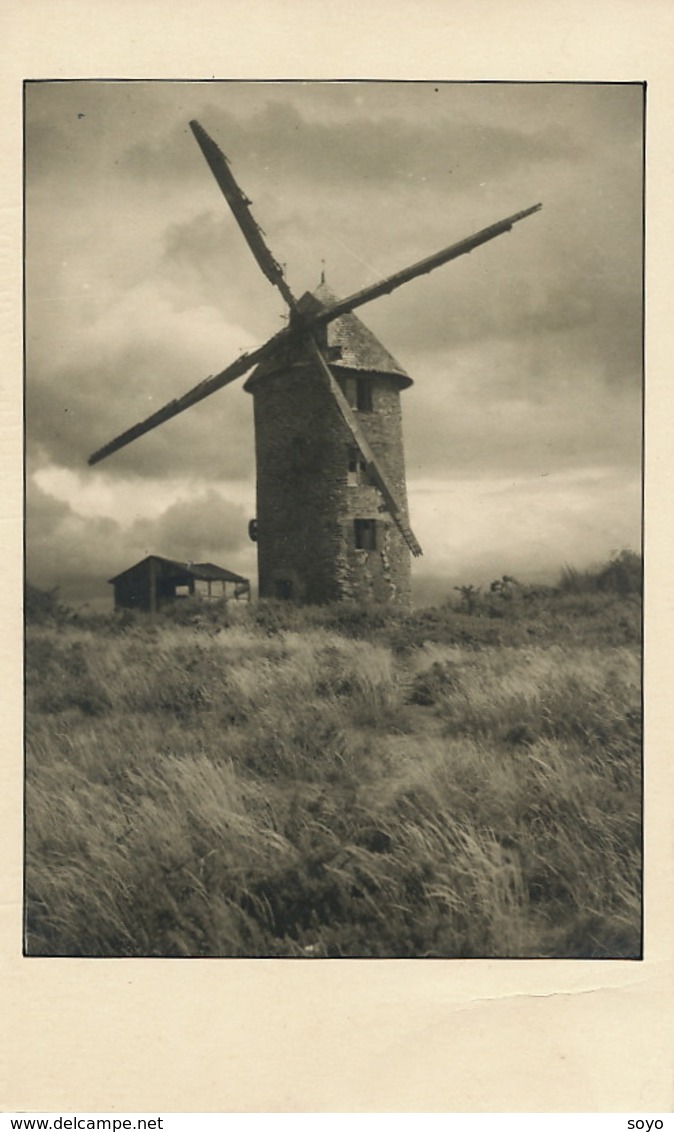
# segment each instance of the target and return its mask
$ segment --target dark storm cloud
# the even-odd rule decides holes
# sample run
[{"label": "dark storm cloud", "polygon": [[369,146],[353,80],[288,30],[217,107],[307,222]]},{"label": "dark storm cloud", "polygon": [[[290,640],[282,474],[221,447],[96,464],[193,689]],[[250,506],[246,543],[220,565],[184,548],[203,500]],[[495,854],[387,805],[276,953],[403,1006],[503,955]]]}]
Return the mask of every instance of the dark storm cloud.
[{"label": "dark storm cloud", "polygon": [[[91,369],[70,368],[66,374],[57,372],[44,382],[34,381],[27,396],[28,451],[38,462],[85,470],[89,455],[115,436],[152,412],[169,398],[170,392],[162,378],[161,355],[152,356],[152,376],[127,355],[127,367],[117,366],[113,357],[108,366]],[[110,457],[101,467],[105,472],[118,477],[156,476],[181,474],[188,478],[200,475],[216,479],[248,479],[252,473],[253,457],[251,403],[240,388],[222,391],[207,405],[196,406]],[[185,380],[174,392],[183,393],[195,381]],[[137,381],[145,386],[143,396],[138,396]],[[158,391],[151,402],[147,396],[147,389]],[[191,372],[190,378],[208,376]]]},{"label": "dark storm cloud", "polygon": [[61,177],[61,187],[78,196],[85,196],[90,192],[92,175],[110,177],[117,172],[119,155],[128,147],[128,138],[145,123],[164,122],[162,97],[148,84],[75,80],[68,82],[27,82],[25,128],[27,177],[31,188]]},{"label": "dark storm cloud", "polygon": [[[568,335],[564,346],[568,359],[568,381],[582,383],[585,367],[600,371],[608,386],[629,385],[635,388],[641,384],[642,328],[639,273],[635,270],[631,279],[618,275],[604,279],[600,285],[581,270],[562,264],[547,280],[539,273],[529,279],[524,271],[513,271],[510,279],[489,279],[479,288],[448,286],[441,300],[434,296],[434,303],[415,302],[412,317],[407,320],[399,351],[401,359],[422,355],[431,356],[474,343],[481,343],[491,352],[498,349],[498,341],[504,341],[508,347],[518,343],[522,353],[521,383],[514,377],[513,396],[521,391],[516,387],[530,377],[527,357],[536,354],[539,360],[537,383],[557,379],[555,355],[559,336]],[[392,317],[398,312],[384,309],[379,316],[382,338],[393,346],[400,320]],[[546,347],[551,351],[546,364]],[[529,386],[535,396],[537,386]]]},{"label": "dark storm cloud", "polygon": [[454,398],[453,413],[441,412],[432,397],[405,405],[405,433],[407,441],[407,466],[410,477],[439,476],[457,479],[495,476],[548,475],[585,465],[592,467],[630,467],[638,474],[638,453],[640,436],[639,407],[629,400],[615,406],[609,414],[601,403],[589,395],[586,407],[560,390],[537,407],[523,403],[514,406],[489,395],[491,391],[486,389],[481,409],[475,396]]},{"label": "dark storm cloud", "polygon": [[[291,179],[340,186],[355,181],[363,188],[404,183],[418,177],[456,187],[475,183],[484,175],[497,176],[512,168],[538,162],[557,162],[577,158],[583,150],[559,125],[527,133],[510,127],[447,120],[410,123],[397,117],[373,118],[353,116],[349,121],[325,123],[309,120],[289,101],[275,101],[251,117],[236,116],[214,104],[204,106],[200,120],[228,157],[256,175],[282,176],[287,184]],[[203,177],[202,161],[186,127],[178,124],[160,138],[131,146],[119,157],[120,168],[145,182],[164,177],[192,179]]]},{"label": "dark storm cloud", "polygon": [[[28,341],[27,426],[30,455],[45,462],[84,470],[88,456],[102,445],[234,359],[248,341],[239,342],[236,333],[209,310],[178,310],[170,300],[142,292],[110,304],[93,327],[71,328],[50,351],[50,341]],[[117,476],[172,474],[199,475],[238,479],[249,477],[252,470],[252,402],[239,386],[220,392],[208,405],[197,406],[113,456],[103,467]]]},{"label": "dark storm cloud", "polygon": [[45,492],[32,480],[27,482],[26,524],[27,547],[26,576],[28,581],[39,586],[52,587],[57,580],[59,585],[66,583],[71,576],[107,576],[106,571],[110,561],[114,561],[119,544],[120,526],[110,518],[98,518],[83,519],[69,505]]},{"label": "dark storm cloud", "polygon": [[607,399],[605,382],[591,369],[583,367],[572,383],[564,374],[575,367],[568,351],[568,340],[558,339],[559,360],[556,370],[537,372],[533,366],[517,376],[521,394],[516,394],[510,368],[521,362],[519,351],[509,356],[506,376],[500,371],[506,359],[494,352],[492,367],[484,358],[477,365],[475,355],[463,355],[459,364],[447,365],[445,388],[424,381],[422,365],[415,387],[403,396],[408,475],[452,478],[557,474],[578,467],[620,467],[638,475],[641,433],[640,390],[618,389]]},{"label": "dark storm cloud", "polygon": [[[278,295],[259,272],[239,231],[223,208],[222,212],[201,212],[186,222],[176,222],[168,225],[162,237],[161,257],[157,273],[173,283],[176,291],[185,295],[185,302],[193,306],[201,304],[214,306],[230,323],[246,327],[260,345],[279,328],[279,313],[285,309]],[[220,369],[231,361],[250,344],[244,343],[229,357],[222,354],[213,362]]]},{"label": "dark storm cloud", "polygon": [[245,545],[247,534],[247,518],[242,507],[228,502],[212,489],[187,500],[181,500],[172,505],[156,520],[137,520],[131,528],[131,537],[134,542],[156,546],[161,553],[183,560],[206,560],[213,556],[238,550]]}]

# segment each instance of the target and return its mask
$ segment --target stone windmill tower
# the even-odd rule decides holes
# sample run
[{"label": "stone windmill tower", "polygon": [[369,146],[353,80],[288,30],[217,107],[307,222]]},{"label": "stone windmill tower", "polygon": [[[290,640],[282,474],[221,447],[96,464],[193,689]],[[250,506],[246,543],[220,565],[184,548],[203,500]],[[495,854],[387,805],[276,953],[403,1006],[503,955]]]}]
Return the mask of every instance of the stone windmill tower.
[{"label": "stone windmill tower", "polygon": [[[316,603],[346,599],[409,604],[411,593],[410,546],[387,510],[382,510],[382,496],[368,475],[360,449],[331,405],[331,396],[312,357],[293,344],[259,365],[243,387],[254,396],[257,480],[257,540],[260,595]],[[404,525],[408,525],[400,392],[413,384],[401,366],[354,314],[348,313],[328,324],[321,347],[335,379],[360,425],[396,498]],[[317,290],[300,298],[298,308],[311,313],[328,308],[337,301],[323,281]]]},{"label": "stone windmill tower", "polygon": [[258,543],[259,595],[315,604],[350,599],[410,603],[410,555],[419,556],[422,550],[409,526],[399,392],[413,383],[400,365],[352,312],[360,306],[510,230],[516,222],[541,209],[539,204],[509,217],[345,299],[337,299],[322,281],[318,289],[296,300],[249,209],[250,203],[234,180],[226,157],[196,121],[190,127],[262,272],[281,293],[290,311],[289,324],[260,348],[249,353],[117,437],[88,458],[92,465],[255,368],[245,387],[254,397],[257,473],[257,519],[251,523],[251,535]]}]

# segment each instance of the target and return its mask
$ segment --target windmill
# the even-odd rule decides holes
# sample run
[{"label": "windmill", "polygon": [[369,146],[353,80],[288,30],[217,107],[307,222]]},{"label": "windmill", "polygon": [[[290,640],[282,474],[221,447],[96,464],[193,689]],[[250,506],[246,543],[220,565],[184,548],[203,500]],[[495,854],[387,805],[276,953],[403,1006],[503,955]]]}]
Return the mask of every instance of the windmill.
[{"label": "windmill", "polygon": [[319,289],[296,299],[250,210],[250,202],[234,179],[227,158],[198,122],[190,121],[191,130],[264,276],[278,289],[289,310],[288,324],[259,348],[244,354],[221,372],[210,377],[103,446],[88,459],[92,465],[254,369],[244,388],[254,396],[257,480],[257,519],[250,524],[250,534],[258,546],[259,595],[312,603],[363,598],[406,605],[410,598],[410,557],[423,553],[408,520],[399,392],[413,383],[409,376],[353,312],[365,304],[511,230],[514,224],[541,209],[540,203],[500,221],[344,299],[335,298],[322,280]]}]

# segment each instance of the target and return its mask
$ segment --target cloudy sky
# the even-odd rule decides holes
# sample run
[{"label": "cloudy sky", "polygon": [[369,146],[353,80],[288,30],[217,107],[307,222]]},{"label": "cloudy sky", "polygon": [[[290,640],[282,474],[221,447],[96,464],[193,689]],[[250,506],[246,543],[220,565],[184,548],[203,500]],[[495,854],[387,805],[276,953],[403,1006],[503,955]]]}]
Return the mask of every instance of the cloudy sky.
[{"label": "cloudy sky", "polygon": [[187,122],[196,117],[224,150],[296,295],[317,285],[323,266],[332,291],[345,295],[539,200],[544,209],[498,239],[357,312],[415,380],[403,401],[410,514],[425,556],[413,564],[417,601],[438,600],[460,582],[485,583],[507,572],[523,580],[553,580],[566,562],[583,568],[626,546],[638,549],[640,531],[642,91],[637,85],[555,84],[72,82],[28,84],[26,98],[27,577],[72,601],[111,602],[108,578],[149,553],[214,562],[255,579],[256,564],[246,525],[255,512],[252,401],[237,382],[91,469],[86,457],[116,434],[262,342],[283,325],[283,303],[257,267],[194,141]]}]

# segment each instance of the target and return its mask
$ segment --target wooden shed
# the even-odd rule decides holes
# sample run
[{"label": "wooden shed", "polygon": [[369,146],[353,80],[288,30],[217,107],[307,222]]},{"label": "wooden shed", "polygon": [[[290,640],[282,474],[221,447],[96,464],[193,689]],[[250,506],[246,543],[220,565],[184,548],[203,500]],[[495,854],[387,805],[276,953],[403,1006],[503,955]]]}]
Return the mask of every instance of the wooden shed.
[{"label": "wooden shed", "polygon": [[166,604],[185,597],[198,595],[206,600],[218,598],[250,599],[250,584],[248,579],[211,563],[185,563],[155,555],[151,555],[109,580],[114,587],[114,603],[116,609],[138,609],[153,613]]}]

